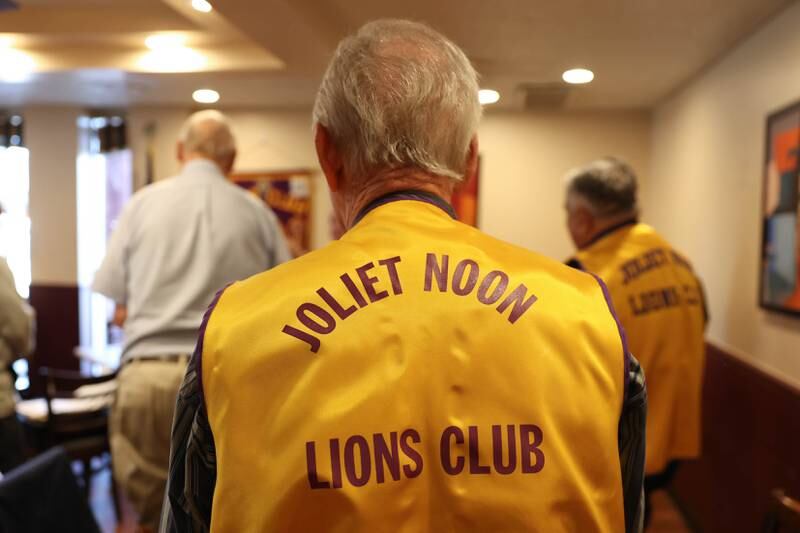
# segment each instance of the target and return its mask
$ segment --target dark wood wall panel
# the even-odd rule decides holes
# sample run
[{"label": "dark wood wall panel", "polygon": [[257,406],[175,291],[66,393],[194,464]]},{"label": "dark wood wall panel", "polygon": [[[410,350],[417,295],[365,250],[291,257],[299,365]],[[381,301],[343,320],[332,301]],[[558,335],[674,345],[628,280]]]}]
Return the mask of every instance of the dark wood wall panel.
[{"label": "dark wood wall panel", "polygon": [[[708,345],[704,391],[703,434],[703,458],[683,465],[673,485],[673,494],[696,530],[706,533],[758,532],[768,508],[770,492],[775,488],[782,488],[795,497],[800,497],[800,391],[768,375],[712,345]],[[800,358],[800,348],[795,355]]]},{"label": "dark wood wall panel", "polygon": [[79,361],[73,354],[74,347],[79,345],[79,294],[77,286],[32,285],[30,291],[30,303],[37,313],[37,344],[35,353],[31,360],[30,372],[32,392],[41,392],[41,384],[38,378],[38,368],[42,366],[75,370],[79,369]]}]

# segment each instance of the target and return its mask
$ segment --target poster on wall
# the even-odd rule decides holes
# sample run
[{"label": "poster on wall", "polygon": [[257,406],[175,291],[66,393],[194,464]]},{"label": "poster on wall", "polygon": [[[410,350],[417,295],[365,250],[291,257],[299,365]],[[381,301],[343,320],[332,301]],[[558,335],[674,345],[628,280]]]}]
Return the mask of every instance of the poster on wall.
[{"label": "poster on wall", "polygon": [[763,190],[763,237],[762,242],[760,302],[763,307],[800,316],[800,196],[797,191],[800,186],[798,155],[800,148],[800,102],[790,107],[770,115],[767,120],[766,137],[766,147]]},{"label": "poster on wall", "polygon": [[263,201],[274,211],[280,222],[293,257],[297,257],[310,251],[311,218],[311,171],[302,171],[258,172],[240,173],[231,175],[230,179],[235,183]]},{"label": "poster on wall", "polygon": [[466,224],[476,227],[478,226],[478,212],[480,185],[481,163],[479,158],[478,165],[478,170],[472,179],[456,187],[452,199],[452,204],[460,221]]}]

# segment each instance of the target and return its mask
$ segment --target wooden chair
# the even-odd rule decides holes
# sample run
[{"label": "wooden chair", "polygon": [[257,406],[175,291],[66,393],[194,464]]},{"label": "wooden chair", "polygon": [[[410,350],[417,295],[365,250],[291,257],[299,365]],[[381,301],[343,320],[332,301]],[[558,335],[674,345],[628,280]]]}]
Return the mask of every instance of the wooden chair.
[{"label": "wooden chair", "polygon": [[777,489],[772,492],[772,505],[764,523],[763,533],[800,533],[800,501],[794,499],[786,495],[782,489]]},{"label": "wooden chair", "polygon": [[43,368],[39,371],[46,384],[44,397],[20,402],[17,407],[17,413],[22,423],[43,436],[40,448],[47,449],[54,446],[62,446],[72,460],[81,462],[83,469],[83,489],[89,498],[92,475],[99,470],[92,468],[92,460],[98,458],[103,461],[101,468],[111,468],[111,486],[116,518],[121,519],[119,499],[113,473],[108,428],[110,407],[113,400],[116,374],[93,377],[85,376],[77,372]]}]

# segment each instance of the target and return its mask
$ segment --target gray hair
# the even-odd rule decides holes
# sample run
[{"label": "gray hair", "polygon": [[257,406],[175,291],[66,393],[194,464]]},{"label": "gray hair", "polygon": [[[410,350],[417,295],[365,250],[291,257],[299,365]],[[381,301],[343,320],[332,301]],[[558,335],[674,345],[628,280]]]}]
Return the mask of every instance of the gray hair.
[{"label": "gray hair", "polygon": [[327,70],[316,98],[313,114],[314,124],[324,125],[343,156],[346,170],[357,179],[362,179],[377,171],[388,168],[413,168],[458,180],[463,179],[470,142],[476,131],[481,114],[477,74],[462,50],[441,34],[423,24],[401,20],[380,20],[368,23],[340,43]]},{"label": "gray hair", "polygon": [[215,161],[231,156],[236,150],[236,144],[228,118],[219,111],[211,110],[204,110],[193,114],[184,122],[178,139],[183,145],[186,152],[205,156]]},{"label": "gray hair", "polygon": [[599,217],[619,215],[625,213],[634,213],[638,211],[637,198],[637,178],[631,167],[624,162],[612,157],[607,157],[593,162],[567,174],[567,192],[581,197],[587,202],[594,215]]}]

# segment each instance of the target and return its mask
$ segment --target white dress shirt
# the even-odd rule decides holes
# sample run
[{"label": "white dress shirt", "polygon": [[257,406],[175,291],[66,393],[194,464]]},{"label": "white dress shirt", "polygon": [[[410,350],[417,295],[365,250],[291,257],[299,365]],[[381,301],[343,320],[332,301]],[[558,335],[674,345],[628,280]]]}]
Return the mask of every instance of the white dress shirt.
[{"label": "white dress shirt", "polygon": [[9,268],[5,258],[0,258],[0,419],[14,414],[15,394],[14,382],[8,367],[15,359],[28,355],[31,345],[32,311],[24,300],[17,294],[13,274]]},{"label": "white dress shirt", "polygon": [[93,289],[127,308],[123,360],[129,357],[192,353],[204,312],[217,291],[231,282],[246,278],[290,259],[290,254],[275,214],[261,201],[227,180],[213,162],[206,160],[191,160],[178,176],[151,185],[138,192],[124,208],[109,243],[107,254],[94,279]]}]

